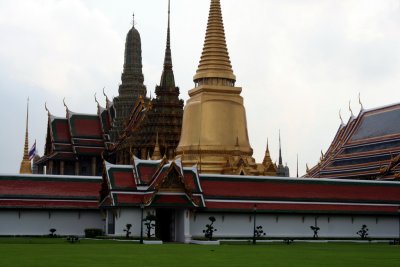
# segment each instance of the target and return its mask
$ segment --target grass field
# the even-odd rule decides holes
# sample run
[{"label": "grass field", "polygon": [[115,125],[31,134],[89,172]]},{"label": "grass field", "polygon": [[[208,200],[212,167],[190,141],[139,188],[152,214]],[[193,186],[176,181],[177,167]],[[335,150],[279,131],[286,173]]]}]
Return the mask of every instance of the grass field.
[{"label": "grass field", "polygon": [[305,266],[309,267],[316,266],[359,266],[363,267],[370,266],[400,266],[400,246],[385,244],[319,243],[293,243],[289,245],[282,244],[232,245],[208,246],[176,244],[152,245],[141,245],[128,242],[82,240],[78,243],[71,244],[60,238],[53,239],[45,238],[0,238],[0,266],[8,266],[12,267],[25,266],[33,267],[38,266],[46,266],[53,267],[62,266],[87,267],[94,266],[98,267],[107,266],[175,266],[201,267],[224,266],[244,266],[248,267],[265,266]]}]

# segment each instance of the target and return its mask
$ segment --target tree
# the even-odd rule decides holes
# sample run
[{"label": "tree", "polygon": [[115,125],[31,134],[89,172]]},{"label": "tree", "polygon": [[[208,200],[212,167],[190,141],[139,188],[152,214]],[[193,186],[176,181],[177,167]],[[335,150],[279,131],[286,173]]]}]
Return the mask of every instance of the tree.
[{"label": "tree", "polygon": [[255,237],[258,238],[262,236],[264,236],[267,234],[263,231],[263,227],[260,225],[261,226],[257,226],[255,230]]},{"label": "tree", "polygon": [[318,233],[320,229],[318,226],[310,226],[310,227],[314,234],[313,237],[315,239],[319,238],[318,237]]},{"label": "tree", "polygon": [[367,238],[369,229],[368,230],[367,225],[363,224],[365,225],[362,225],[362,227],[358,232],[357,230],[357,234],[362,238],[360,239],[364,239]]},{"label": "tree", "polygon": [[49,236],[54,237],[56,236],[55,231],[56,233],[56,229],[55,228],[51,228],[50,230],[49,228],[50,233]]},{"label": "tree", "polygon": [[126,238],[130,238],[129,237],[131,233],[130,228],[131,230],[132,224],[126,224],[126,228],[122,231],[126,232]]},{"label": "tree", "polygon": [[206,225],[206,229],[204,230],[203,231],[204,235],[205,233],[205,238],[209,239],[211,241],[213,237],[213,233],[218,230],[214,228],[213,224],[216,220],[215,217],[211,216],[210,218],[209,216],[209,221],[210,219],[211,223]]},{"label": "tree", "polygon": [[155,223],[156,219],[157,219],[155,215],[150,214],[149,213],[143,221],[145,222],[144,224],[146,228],[146,232],[147,238],[151,238],[154,234],[151,233],[152,229],[154,229],[156,225]]}]

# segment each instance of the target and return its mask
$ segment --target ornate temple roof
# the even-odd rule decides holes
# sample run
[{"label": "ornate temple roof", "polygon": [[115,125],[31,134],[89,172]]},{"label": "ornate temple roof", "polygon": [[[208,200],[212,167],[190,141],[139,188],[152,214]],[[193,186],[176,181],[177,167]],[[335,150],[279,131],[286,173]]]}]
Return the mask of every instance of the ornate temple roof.
[{"label": "ornate temple roof", "polygon": [[400,179],[400,104],[395,104],[368,110],[361,110],[356,117],[352,116],[347,123],[340,126],[330,146],[325,154],[321,156],[320,162],[315,166],[309,170],[305,177],[338,178],[365,179]]},{"label": "ornate temple roof", "polygon": [[82,114],[73,112],[66,108],[66,118],[53,116],[49,111],[48,116],[48,121],[46,143],[44,156],[36,164],[41,164],[49,160],[55,159],[66,160],[75,160],[78,155],[100,156],[110,142],[109,133],[111,127],[110,123],[114,112],[112,103],[107,102],[107,108],[102,107],[98,104],[98,114]]},{"label": "ornate temple roof", "polygon": [[367,214],[371,213],[380,214],[397,214],[400,201],[400,184],[396,182],[378,181],[363,181],[328,179],[315,179],[249,176],[198,174],[196,167],[189,168],[183,167],[179,161],[171,162],[164,160],[140,160],[135,157],[131,165],[116,165],[105,163],[106,172],[103,176],[102,207],[112,206],[116,207],[145,205],[155,207],[161,205],[165,207],[185,207],[203,209],[208,211],[231,212],[252,212],[255,207],[259,212],[280,213],[306,213]]},{"label": "ornate temple roof", "polygon": [[101,184],[101,177],[66,176],[42,175],[0,175],[0,208],[29,208],[52,209],[98,209],[99,192]]},{"label": "ornate temple roof", "polygon": [[103,183],[101,195],[101,206],[138,206],[142,204],[147,206],[158,207],[156,206],[171,207],[177,206],[182,207],[204,207],[204,200],[197,173],[195,168],[187,168],[183,169],[180,161],[169,161],[165,159],[159,160],[141,160],[135,157],[132,165],[116,165],[105,162],[105,173],[103,176]]},{"label": "ornate temple roof", "polygon": [[233,72],[227,47],[223,22],[221,9],[220,0],[212,0],[209,13],[207,28],[201,59],[196,73],[193,79],[195,82],[204,78],[221,78],[235,81],[236,77]]}]

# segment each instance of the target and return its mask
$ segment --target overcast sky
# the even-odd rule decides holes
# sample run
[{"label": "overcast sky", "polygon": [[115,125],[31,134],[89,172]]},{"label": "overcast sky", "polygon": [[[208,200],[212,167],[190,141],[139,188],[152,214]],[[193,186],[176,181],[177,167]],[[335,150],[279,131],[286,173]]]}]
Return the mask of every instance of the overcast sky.
[{"label": "overcast sky", "polygon": [[[359,92],[365,109],[400,102],[400,0],[326,0],[221,0],[228,47],[238,86],[242,86],[247,116],[249,136],[256,160],[262,161],[268,138],[272,159],[278,160],[278,133],[281,129],[283,161],[289,165],[292,177],[296,175],[296,155],[299,155],[300,175],[304,175],[306,162],[311,167],[318,162],[321,150],[326,151],[340,124],[339,109],[346,122],[350,115],[348,107],[350,99],[354,115],[359,113],[358,96]],[[47,124],[47,114],[44,108],[45,102],[53,115],[66,116],[62,101],[64,97],[70,110],[82,113],[96,113],[96,105],[92,96],[96,93],[103,104],[102,87],[110,97],[117,95],[123,63],[125,37],[132,24],[132,13],[135,12],[135,24],[142,37],[143,71],[147,88],[154,96],[154,90],[160,79],[166,38],[167,0],[0,0],[0,96],[1,148],[0,173],[18,173],[23,151],[25,126],[26,98],[30,97],[30,146],[36,138],[39,154],[43,155]],[[205,34],[209,5],[209,0],[171,0],[171,30],[172,52],[176,83],[181,89],[181,99],[188,100],[188,90],[193,88],[193,78],[199,61]]]}]

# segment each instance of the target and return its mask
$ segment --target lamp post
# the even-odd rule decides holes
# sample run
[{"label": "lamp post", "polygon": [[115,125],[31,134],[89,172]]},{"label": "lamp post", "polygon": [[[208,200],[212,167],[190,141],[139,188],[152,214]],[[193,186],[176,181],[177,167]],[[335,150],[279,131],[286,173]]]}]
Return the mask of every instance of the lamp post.
[{"label": "lamp post", "polygon": [[253,218],[254,216],[253,220],[254,218],[253,223],[253,245],[257,244],[256,243],[256,217],[257,207],[255,203],[253,210]]},{"label": "lamp post", "polygon": [[141,212],[141,217],[140,226],[141,224],[140,231],[140,244],[143,244],[143,216],[144,208],[144,204],[142,204],[144,203],[140,204]]}]

